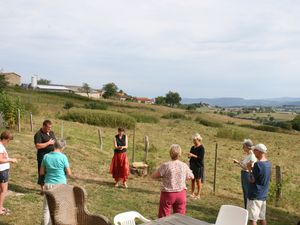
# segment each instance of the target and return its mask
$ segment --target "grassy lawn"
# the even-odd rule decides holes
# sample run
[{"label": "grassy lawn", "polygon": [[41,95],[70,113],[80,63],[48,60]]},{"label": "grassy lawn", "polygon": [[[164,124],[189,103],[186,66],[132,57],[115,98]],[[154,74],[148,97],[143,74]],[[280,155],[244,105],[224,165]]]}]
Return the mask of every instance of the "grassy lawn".
[{"label": "grassy lawn", "polygon": [[[239,206],[243,206],[240,182],[240,170],[232,162],[232,158],[242,158],[241,141],[227,138],[216,138],[218,128],[204,126],[194,121],[199,112],[189,113],[182,110],[156,106],[149,106],[137,104],[123,105],[114,103],[109,106],[110,110],[127,113],[137,113],[153,115],[160,118],[159,123],[138,123],[136,129],[136,161],[144,160],[143,139],[145,135],[149,136],[150,146],[148,159],[152,170],[169,159],[168,152],[169,146],[173,143],[179,143],[183,150],[182,161],[189,162],[185,154],[190,150],[192,133],[199,132],[203,136],[206,153],[205,159],[206,171],[206,180],[204,184],[202,198],[198,200],[188,199],[187,214],[193,217],[210,222],[214,222],[221,204],[233,204]],[[64,136],[67,141],[67,147],[64,152],[69,158],[73,172],[79,179],[69,181],[70,184],[77,184],[84,187],[88,194],[88,207],[91,212],[104,215],[111,219],[118,213],[131,210],[137,210],[146,217],[153,219],[157,217],[160,189],[160,182],[146,177],[129,176],[128,189],[114,188],[111,176],[108,172],[110,162],[113,155],[112,139],[116,132],[113,128],[102,128],[104,145],[102,153],[100,151],[97,131],[98,127],[74,122],[64,121]],[[300,219],[300,196],[299,192],[300,184],[300,152],[300,134],[296,132],[290,134],[265,132],[227,124],[227,117],[207,112],[200,113],[203,117],[223,123],[225,127],[236,129],[251,138],[255,143],[262,142],[266,144],[270,151],[269,158],[274,166],[281,165],[283,172],[283,195],[278,207],[275,207],[274,198],[274,176],[272,180],[272,184],[267,212],[268,224],[273,225],[295,225]],[[7,198],[5,205],[12,210],[11,216],[1,217],[0,225],[25,225],[40,224],[42,212],[42,197],[38,194],[39,190],[36,184],[36,151],[33,144],[33,133],[29,131],[28,119],[24,118],[23,129],[21,133],[15,133],[15,140],[8,146],[9,156],[19,158],[19,163],[12,166],[10,176],[10,189],[23,195],[12,195]],[[34,107],[38,108],[38,114],[34,116],[34,129],[38,129],[44,119],[49,118],[54,122],[54,131],[59,138],[62,121],[57,118],[58,112],[63,113],[64,102],[71,99],[65,99],[60,96],[34,93],[29,94],[25,92],[19,93],[15,91],[12,95],[20,97],[22,101],[30,102]],[[213,184],[214,152],[216,142],[219,146],[218,153],[217,191],[214,195],[212,191]],[[185,113],[189,119],[162,119],[161,116],[171,111],[175,111]],[[129,141],[128,156],[131,161],[133,130],[128,130]],[[84,105],[85,100],[79,99],[70,100],[79,105]],[[240,124],[237,119],[236,124]]]}]

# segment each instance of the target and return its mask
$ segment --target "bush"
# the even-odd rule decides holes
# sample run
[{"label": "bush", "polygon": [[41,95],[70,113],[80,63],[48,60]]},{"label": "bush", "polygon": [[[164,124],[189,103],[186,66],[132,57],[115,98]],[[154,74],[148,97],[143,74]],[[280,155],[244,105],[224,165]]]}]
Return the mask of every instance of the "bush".
[{"label": "bush", "polygon": [[0,112],[2,112],[3,116],[7,126],[10,128],[11,128],[15,125],[16,125],[18,118],[18,109],[19,109],[21,113],[21,117],[24,114],[25,110],[24,104],[23,106],[18,98],[16,101],[10,98],[4,93],[0,93]]},{"label": "bush", "polygon": [[134,127],[136,123],[135,119],[134,118],[127,115],[115,112],[109,111],[92,110],[84,109],[72,109],[62,116],[60,118],[65,120],[83,123],[86,123],[92,125],[108,127],[124,127],[130,129]]},{"label": "bush", "polygon": [[164,114],[162,117],[162,118],[167,119],[187,119],[187,118],[184,114],[177,112],[169,112],[171,113]]},{"label": "bush", "polygon": [[194,105],[188,105],[186,108],[186,110],[192,111],[196,111],[197,109],[198,108]]},{"label": "bush", "polygon": [[292,127],[294,129],[300,131],[300,115],[298,115],[291,121]]},{"label": "bush", "polygon": [[159,119],[157,117],[149,115],[146,115],[138,113],[130,113],[129,115],[136,119],[137,122],[142,123],[158,123],[159,121]]},{"label": "bush", "polygon": [[263,123],[266,125],[277,127],[284,129],[291,130],[292,128],[292,123],[287,121],[276,121],[272,120],[274,121],[270,121]]},{"label": "bush", "polygon": [[90,103],[86,103],[84,106],[85,108],[90,109],[96,109],[103,110],[107,110],[108,106],[107,103],[101,102],[89,102]]},{"label": "bush", "polygon": [[243,124],[239,126],[243,127],[250,128],[263,131],[274,132],[279,132],[279,128],[277,127],[275,127],[267,125],[259,125],[259,126],[248,124]]},{"label": "bush", "polygon": [[234,129],[226,128],[219,128],[216,136],[220,138],[227,138],[235,140],[242,140],[250,136],[246,133],[242,131]]},{"label": "bush", "polygon": [[223,127],[223,124],[219,122],[209,120],[201,118],[202,117],[198,117],[194,120],[205,126],[212,127]]},{"label": "bush", "polygon": [[69,101],[65,102],[65,103],[63,108],[66,109],[70,109],[70,108],[74,107],[74,103]]},{"label": "bush", "polygon": [[255,129],[264,131],[273,132],[278,132],[279,130],[279,128],[277,127],[266,125],[259,125],[261,126],[256,126]]}]

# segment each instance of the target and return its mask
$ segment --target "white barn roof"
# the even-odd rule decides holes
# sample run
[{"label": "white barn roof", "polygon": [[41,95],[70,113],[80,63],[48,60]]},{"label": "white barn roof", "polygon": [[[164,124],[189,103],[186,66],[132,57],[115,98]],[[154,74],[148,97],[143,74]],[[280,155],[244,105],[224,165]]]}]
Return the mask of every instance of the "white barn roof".
[{"label": "white barn roof", "polygon": [[70,89],[63,86],[45,85],[37,85],[36,87],[43,90],[64,90],[69,91]]}]

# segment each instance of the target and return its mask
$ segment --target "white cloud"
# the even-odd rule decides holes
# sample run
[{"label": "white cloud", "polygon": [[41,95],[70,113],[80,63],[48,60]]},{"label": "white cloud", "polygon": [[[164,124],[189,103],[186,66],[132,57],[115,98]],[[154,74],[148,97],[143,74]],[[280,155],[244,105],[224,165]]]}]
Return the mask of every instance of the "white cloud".
[{"label": "white cloud", "polygon": [[[69,1],[49,0],[36,1],[30,0],[1,1],[0,16],[0,27],[1,31],[0,42],[0,66],[6,70],[14,70],[29,78],[33,74],[39,74],[55,82],[72,82],[79,84],[86,82],[100,86],[105,82],[114,81],[124,90],[128,90],[137,95],[155,95],[164,94],[166,90],[178,90],[184,96],[198,97],[203,96],[234,96],[261,97],[259,92],[245,94],[244,85],[249,84],[258,86],[269,85],[267,96],[290,95],[299,96],[298,87],[282,88],[282,85],[290,85],[300,81],[298,77],[300,70],[300,29],[298,25],[300,4],[297,0],[280,1],[276,0],[257,1],[219,0],[202,1],[194,0],[185,1],[175,0],[148,1],[138,0],[125,1],[121,0],[104,1],[94,0],[85,1],[79,0]],[[201,83],[203,92],[197,92]]]}]

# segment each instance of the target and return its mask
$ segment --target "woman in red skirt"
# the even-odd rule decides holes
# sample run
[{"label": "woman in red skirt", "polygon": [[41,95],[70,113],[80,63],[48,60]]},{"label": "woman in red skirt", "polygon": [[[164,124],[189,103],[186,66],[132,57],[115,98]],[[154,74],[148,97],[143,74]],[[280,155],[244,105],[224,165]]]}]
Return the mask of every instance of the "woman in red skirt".
[{"label": "woman in red skirt", "polygon": [[129,174],[129,162],[126,153],[128,145],[128,139],[126,135],[125,136],[125,132],[124,128],[118,128],[118,134],[115,136],[114,141],[114,154],[110,167],[110,171],[112,175],[115,180],[115,187],[119,187],[119,181],[122,180],[124,188],[128,188],[127,183],[126,184]]}]

